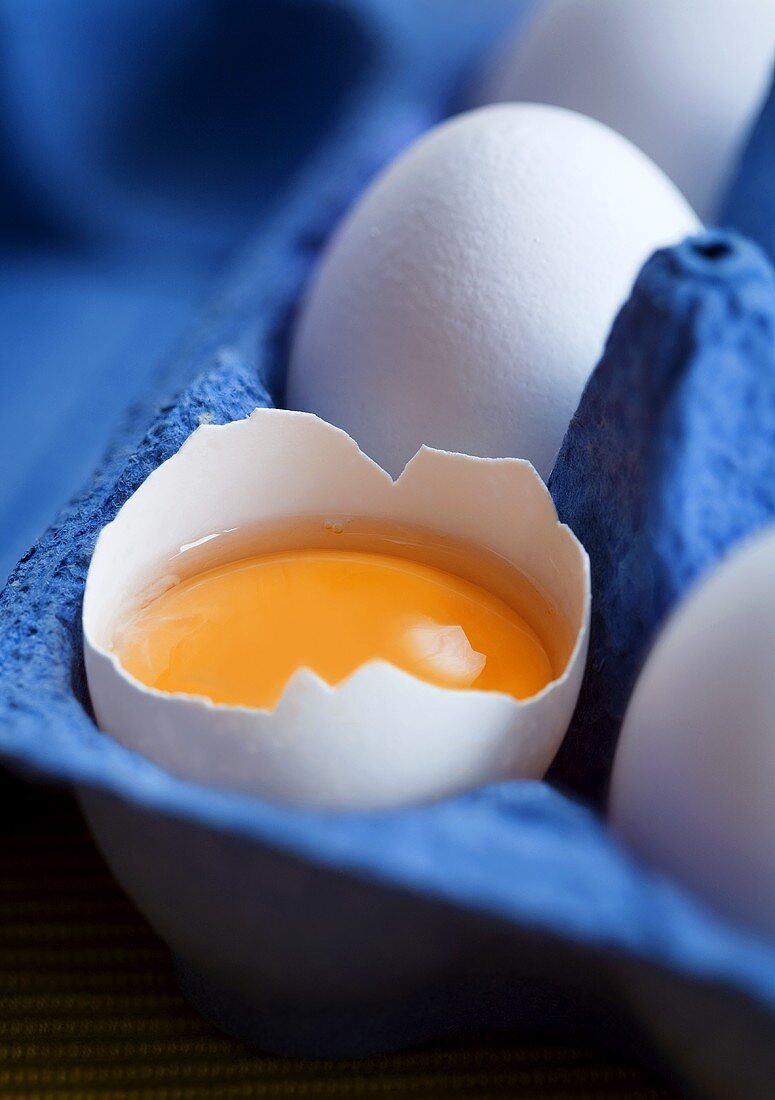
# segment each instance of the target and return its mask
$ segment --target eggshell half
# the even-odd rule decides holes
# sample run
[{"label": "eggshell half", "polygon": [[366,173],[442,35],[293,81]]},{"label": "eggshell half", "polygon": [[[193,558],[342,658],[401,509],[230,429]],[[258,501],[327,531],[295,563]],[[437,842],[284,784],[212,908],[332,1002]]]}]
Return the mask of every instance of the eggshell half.
[{"label": "eggshell half", "polygon": [[[529,463],[515,460],[485,460],[423,448],[396,481],[361,452],[349,436],[314,416],[261,408],[244,421],[197,428],[178,453],[152,473],[98,538],[87,581],[83,615],[86,668],[92,702],[100,728],[170,771],[202,784],[226,787],[293,804],[332,808],[379,808],[435,799],[484,783],[514,777],[538,778],[544,774],[567,728],[577,698],[586,655],[590,596],[588,557],[569,529],[559,524],[549,494]],[[367,516],[416,525],[492,550],[516,566],[548,594],[574,631],[575,644],[565,671],[539,694],[522,702],[503,694],[435,687],[381,661],[365,664],[339,686],[331,687],[306,668],[294,674],[274,712],[216,705],[200,697],[163,693],[143,686],[127,674],[109,648],[117,622],[153,578],[161,577],[180,548],[223,530],[295,515]]]},{"label": "eggshell half", "polygon": [[321,262],[295,332],[288,376],[287,405],[317,414],[347,430],[369,454],[395,477],[421,444],[477,455],[526,457],[547,478],[584,385],[601,354],[613,317],[628,295],[639,268],[656,248],[679,240],[698,229],[697,219],[672,183],[634,146],[601,124],[569,111],[532,104],[511,104],[466,113],[430,131],[398,158],[374,183],[336,233]]},{"label": "eggshell half", "polygon": [[775,0],[551,0],[541,5],[529,26],[522,26],[501,51],[481,85],[476,102],[539,101],[580,111],[609,125],[635,143],[659,165],[681,189],[703,219],[714,220],[749,129],[766,94],[775,66]]},{"label": "eggshell half", "polygon": [[659,637],[639,679],[625,719],[613,770],[610,810],[614,828],[645,858],[678,878],[727,915],[775,937],[775,528],[770,528],[720,566],[678,608]]}]

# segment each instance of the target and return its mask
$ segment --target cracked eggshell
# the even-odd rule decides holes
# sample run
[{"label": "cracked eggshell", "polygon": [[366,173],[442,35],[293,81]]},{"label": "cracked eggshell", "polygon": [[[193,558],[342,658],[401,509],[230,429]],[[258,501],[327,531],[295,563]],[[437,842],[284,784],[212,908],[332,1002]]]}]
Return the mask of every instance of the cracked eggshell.
[{"label": "cracked eggshell", "polygon": [[613,318],[629,294],[638,270],[653,251],[697,231],[698,220],[674,185],[643,153],[604,125],[573,112],[535,104],[507,104],[468,112],[440,125],[419,139],[376,180],[333,236],[309,290],[294,335],[288,379],[287,405],[317,414],[347,430],[370,455],[395,477],[421,444],[477,455],[526,457],[546,479],[585,384],[600,355]]},{"label": "cracked eggshell", "polygon": [[[427,449],[419,450],[396,483],[342,431],[309,414],[259,408],[247,420],[196,429],[178,453],[152,473],[99,536],[87,578],[83,615],[87,680],[98,724],[103,730],[171,772],[203,784],[234,789],[281,802],[326,808],[384,808],[440,798],[478,785],[514,777],[539,778],[546,771],[568,726],[579,690],[587,648],[590,594],[588,557],[570,530],[559,523],[549,494],[529,463],[516,460],[485,460]],[[502,693],[439,688],[379,660],[366,664],[333,688],[308,669],[297,670],[274,711],[216,705],[201,697],[163,693],[140,684],[124,671],[110,646],[118,622],[153,578],[160,578],[182,546],[204,540],[210,533],[305,515],[361,516],[415,525],[494,552],[516,566],[545,592],[571,627],[576,641],[564,672],[537,695],[521,702]]]},{"label": "cracked eggshell", "polygon": [[614,828],[643,858],[676,877],[726,915],[742,921],[771,937],[775,936],[775,876],[772,865],[775,842],[775,663],[775,528],[770,528],[731,555],[681,603],[656,641],[638,681],[624,721],[612,774],[610,812]]}]

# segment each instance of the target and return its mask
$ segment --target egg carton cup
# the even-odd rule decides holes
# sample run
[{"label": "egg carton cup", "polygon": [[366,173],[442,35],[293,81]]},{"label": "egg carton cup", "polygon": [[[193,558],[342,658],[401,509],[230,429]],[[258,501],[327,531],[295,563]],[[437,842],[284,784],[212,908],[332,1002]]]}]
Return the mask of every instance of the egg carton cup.
[{"label": "egg carton cup", "polygon": [[[98,533],[149,474],[178,449],[197,426],[240,419],[280,398],[289,327],[316,255],[332,224],[378,166],[445,113],[484,46],[515,13],[512,4],[484,4],[433,23],[409,4],[328,2],[320,8],[346,24],[352,53],[370,58],[331,121],[329,137],[288,189],[287,196],[245,250],[182,354],[160,372],[154,392],[131,413],[96,476],[19,563],[0,598],[0,751],[9,766],[75,788],[93,833],[115,876],[174,954],[181,987],[205,1018],[265,1050],[318,1057],[362,1056],[469,1031],[517,1027],[572,1038],[589,1036],[661,1064],[685,1086],[709,1097],[770,1096],[775,1078],[775,947],[716,916],[672,882],[637,862],[612,836],[599,812],[578,800],[565,773],[566,792],[538,780],[496,784],[429,805],[395,811],[341,813],[295,809],[178,779],[99,731],[94,721],[84,674],[81,610],[86,573]],[[594,729],[574,735],[594,754]]]}]

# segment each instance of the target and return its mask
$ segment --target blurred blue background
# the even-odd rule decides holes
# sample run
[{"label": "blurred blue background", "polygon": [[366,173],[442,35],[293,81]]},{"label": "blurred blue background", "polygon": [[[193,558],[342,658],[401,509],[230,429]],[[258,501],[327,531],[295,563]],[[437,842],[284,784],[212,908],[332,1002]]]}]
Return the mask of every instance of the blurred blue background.
[{"label": "blurred blue background", "polygon": [[[243,240],[258,229],[291,184],[294,174],[326,139],[379,62],[379,44],[369,34],[369,20],[405,25],[401,39],[453,79],[456,65],[531,5],[524,0],[47,0],[0,0],[0,470],[0,581],[56,513],[87,480],[123,415],[211,297],[213,283]],[[415,64],[404,58],[407,85],[411,85]]]},{"label": "blurred blue background", "polygon": [[[369,63],[370,40],[355,29],[348,6],[303,0],[5,0],[0,5],[0,295],[0,581],[60,507],[86,481],[127,406],[137,398],[209,296],[211,283],[247,232],[258,226],[302,162],[318,145]],[[423,0],[392,0],[403,9]],[[443,7],[451,16],[458,3]]]}]

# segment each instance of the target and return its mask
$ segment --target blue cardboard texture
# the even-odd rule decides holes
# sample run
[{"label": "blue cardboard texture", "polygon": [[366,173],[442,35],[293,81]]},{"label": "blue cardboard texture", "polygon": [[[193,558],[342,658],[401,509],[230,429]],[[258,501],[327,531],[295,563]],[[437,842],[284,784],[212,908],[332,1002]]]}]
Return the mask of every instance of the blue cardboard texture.
[{"label": "blue cardboard texture", "polygon": [[560,518],[572,528],[591,555],[593,600],[589,658],[577,712],[553,768],[554,778],[598,799],[603,798],[621,720],[638,672],[659,626],[687,589],[741,539],[775,518],[775,273],[761,249],[735,234],[714,231],[655,254],[643,268],[630,298],[615,321],[604,355],[587,385],[562,446],[549,483]]},{"label": "blue cardboard texture", "polygon": [[769,95],[753,128],[723,209],[720,224],[734,227],[758,243],[775,262],[775,73]]},{"label": "blue cardboard texture", "polygon": [[[544,783],[518,782],[487,788],[432,806],[380,814],[327,814],[293,810],[184,783],[102,735],[92,720],[83,671],[80,618],[83,585],[96,534],[153,468],[174,452],[197,424],[240,418],[281,392],[287,330],[315,256],[337,216],[381,163],[443,112],[459,76],[484,39],[451,24],[433,57],[409,47],[419,33],[406,8],[394,19],[387,4],[369,4],[380,60],[378,76],[354,94],[351,112],[336,123],[324,148],[311,159],[270,221],[244,251],[197,330],[130,416],[94,480],[20,562],[0,598],[0,754],[17,766],[110,796],[124,807],[289,856],[314,872],[405,895],[409,918],[417,901],[437,902],[483,931],[496,919],[511,929],[502,948],[517,974],[519,960],[532,951],[536,972],[552,973],[559,944],[580,954],[577,982],[596,986],[600,957],[609,958],[632,1002],[649,1002],[649,974],[660,974],[666,990],[655,1009],[637,1009],[664,1049],[679,1047],[684,1021],[668,1004],[673,990],[697,989],[709,1007],[742,1001],[766,1024],[739,1037],[724,1056],[759,1069],[770,1066],[775,1009],[775,948],[720,920],[621,849],[596,813]],[[644,470],[625,484],[606,480],[622,509],[622,536],[648,506],[644,494],[666,491],[654,501],[662,521],[673,499],[686,506],[707,430],[715,426],[728,446],[750,431],[742,416],[769,325],[766,300],[771,273],[761,256],[738,239],[713,237],[725,255],[704,257],[693,245],[667,250],[647,267],[584,400],[595,411],[605,406],[608,386],[617,394],[598,428],[615,446],[623,442],[619,421],[636,414],[614,375],[628,364],[666,433],[652,444],[676,480],[652,478]],[[583,515],[586,489],[578,480],[593,453],[579,416],[570,431],[552,486],[561,509]],[[665,602],[721,549],[740,517],[756,516],[756,499],[743,497],[747,509],[718,521],[695,547],[692,524],[678,573],[665,572]],[[686,1074],[694,1081],[711,1081],[718,1063],[704,1033],[685,1039]],[[594,727],[572,735],[586,777],[598,774],[611,742],[598,746]],[[403,1043],[454,1029],[443,1004],[434,1017],[415,1011],[416,1030]],[[672,467],[670,442],[687,424],[693,443]],[[713,364],[727,382],[723,391],[709,388]],[[636,435],[648,450],[653,430],[636,427]],[[606,620],[623,627],[614,597]],[[599,581],[617,572],[603,555]],[[627,593],[637,593],[637,567]],[[770,469],[757,448],[762,476]]]}]

